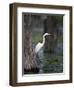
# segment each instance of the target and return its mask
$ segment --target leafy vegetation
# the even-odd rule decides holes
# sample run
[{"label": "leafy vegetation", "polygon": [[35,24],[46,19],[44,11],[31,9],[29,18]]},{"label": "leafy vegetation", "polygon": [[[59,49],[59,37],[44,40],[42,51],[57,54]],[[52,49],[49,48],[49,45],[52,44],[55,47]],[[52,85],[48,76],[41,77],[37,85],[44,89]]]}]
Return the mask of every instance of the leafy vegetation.
[{"label": "leafy vegetation", "polygon": [[32,42],[35,44],[39,43],[37,42],[42,42],[42,33],[38,32],[33,32],[32,37]]}]

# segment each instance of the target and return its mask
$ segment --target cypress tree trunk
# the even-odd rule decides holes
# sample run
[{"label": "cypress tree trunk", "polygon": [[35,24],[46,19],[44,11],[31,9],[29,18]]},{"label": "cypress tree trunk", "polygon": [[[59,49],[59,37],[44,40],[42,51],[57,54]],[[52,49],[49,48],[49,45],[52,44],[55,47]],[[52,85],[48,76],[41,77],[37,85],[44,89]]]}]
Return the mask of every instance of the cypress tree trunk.
[{"label": "cypress tree trunk", "polygon": [[38,71],[38,64],[37,64],[35,51],[32,44],[32,19],[31,15],[24,15],[24,26],[23,24],[24,28],[24,73],[37,73]]}]

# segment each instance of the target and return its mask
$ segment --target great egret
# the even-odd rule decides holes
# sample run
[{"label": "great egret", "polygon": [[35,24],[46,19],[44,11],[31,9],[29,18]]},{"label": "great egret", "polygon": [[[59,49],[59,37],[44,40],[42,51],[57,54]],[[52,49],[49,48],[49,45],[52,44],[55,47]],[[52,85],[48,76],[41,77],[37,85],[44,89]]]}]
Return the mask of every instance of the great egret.
[{"label": "great egret", "polygon": [[40,42],[36,45],[35,49],[35,53],[38,53],[43,46],[44,46],[45,42],[45,36],[50,35],[52,34],[46,33],[43,35],[43,42],[41,44]]}]

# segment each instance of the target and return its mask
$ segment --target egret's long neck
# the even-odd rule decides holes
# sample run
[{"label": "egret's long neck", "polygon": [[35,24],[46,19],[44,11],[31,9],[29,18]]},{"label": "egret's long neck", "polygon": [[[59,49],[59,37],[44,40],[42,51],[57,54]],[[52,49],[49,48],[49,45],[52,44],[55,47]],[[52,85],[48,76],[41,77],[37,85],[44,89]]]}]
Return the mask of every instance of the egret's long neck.
[{"label": "egret's long neck", "polygon": [[43,36],[43,42],[42,42],[44,46],[45,42],[45,36]]}]

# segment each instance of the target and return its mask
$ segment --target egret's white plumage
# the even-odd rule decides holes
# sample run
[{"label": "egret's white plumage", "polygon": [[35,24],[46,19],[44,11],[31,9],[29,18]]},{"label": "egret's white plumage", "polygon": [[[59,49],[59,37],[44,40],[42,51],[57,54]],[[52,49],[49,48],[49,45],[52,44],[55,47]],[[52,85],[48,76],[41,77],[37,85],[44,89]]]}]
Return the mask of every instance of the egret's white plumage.
[{"label": "egret's white plumage", "polygon": [[38,51],[40,51],[40,50],[43,46],[43,44],[39,42],[36,46],[35,49],[36,54]]},{"label": "egret's white plumage", "polygon": [[50,35],[52,34],[46,33],[43,35],[43,42],[41,44],[40,42],[36,45],[35,49],[35,53],[38,53],[44,45],[45,43],[45,36]]}]

